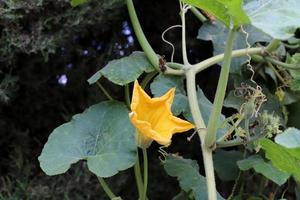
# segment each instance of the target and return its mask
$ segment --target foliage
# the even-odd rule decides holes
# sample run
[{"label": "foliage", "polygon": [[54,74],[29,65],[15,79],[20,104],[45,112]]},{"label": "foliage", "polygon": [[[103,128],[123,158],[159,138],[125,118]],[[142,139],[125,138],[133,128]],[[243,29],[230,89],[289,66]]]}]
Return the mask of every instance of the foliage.
[{"label": "foliage", "polygon": [[[115,175],[118,171],[127,169],[133,165],[136,158],[135,151],[135,147],[134,131],[133,127],[129,121],[126,107],[120,103],[116,102],[103,102],[91,107],[81,114],[73,116],[73,120],[70,122],[62,125],[53,131],[53,132],[49,137],[47,144],[44,148],[39,159],[42,169],[49,175],[55,175],[63,173],[69,169],[71,164],[75,163],[82,159],[87,160],[87,164],[90,171],[100,177],[109,177]],[[110,119],[114,118],[113,124]]]},{"label": "foliage", "polygon": [[269,0],[265,1],[253,0],[245,4],[244,8],[250,19],[251,20],[251,24],[274,38],[284,40],[288,39],[293,36],[293,35],[296,30],[300,25],[300,21],[298,20],[300,16],[298,11],[300,8],[298,0],[288,0],[283,3],[279,0]]},{"label": "foliage", "polygon": [[75,9],[73,9],[68,1],[57,1],[54,3],[50,0],[26,1],[10,0],[8,1],[2,1],[0,4],[1,9],[0,20],[0,26],[4,27],[1,31],[0,52],[0,61],[6,63],[12,62],[14,57],[19,53],[32,54],[40,53],[45,58],[43,59],[48,60],[49,54],[54,54],[57,48],[67,39],[74,36],[76,33],[84,31],[89,27],[101,23],[104,28],[106,23],[109,23],[109,19],[118,13],[110,12],[117,9],[121,4],[122,6],[121,0],[107,0],[95,1]]},{"label": "foliage", "polygon": [[[207,189],[206,184],[205,177],[199,174],[199,167],[197,163],[193,160],[188,159],[184,159],[178,156],[171,155],[167,155],[164,161],[163,162],[164,168],[169,175],[177,178],[183,191],[187,193],[191,192],[193,194],[189,195],[196,200],[206,200],[207,198]],[[217,199],[221,200],[223,199],[219,194]]]},{"label": "foliage", "polygon": [[89,84],[93,84],[94,83],[100,79],[102,75],[109,80],[114,83],[120,85],[124,85],[134,81],[135,80],[144,72],[148,73],[154,71],[153,67],[149,62],[143,52],[133,52],[130,56],[126,57],[116,60],[111,61],[98,72],[95,74],[88,80]]},{"label": "foliage", "polygon": [[215,16],[221,21],[228,27],[233,26],[237,27],[241,25],[249,23],[249,19],[247,15],[243,9],[242,8],[243,1],[241,0],[221,1],[219,0],[215,1],[203,0],[199,1],[195,0],[185,0],[183,1],[187,3],[202,9],[210,13]]}]

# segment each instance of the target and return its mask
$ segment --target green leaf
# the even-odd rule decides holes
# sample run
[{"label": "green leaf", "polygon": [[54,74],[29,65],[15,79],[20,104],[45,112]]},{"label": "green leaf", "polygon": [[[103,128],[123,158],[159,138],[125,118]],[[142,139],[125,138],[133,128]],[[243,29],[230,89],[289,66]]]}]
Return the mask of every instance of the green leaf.
[{"label": "green leaf", "polygon": [[275,141],[276,143],[281,145],[287,148],[300,148],[300,130],[295,128],[289,128],[284,131],[284,132],[280,134],[275,137]]},{"label": "green leaf", "polygon": [[193,198],[189,198],[189,196],[186,192],[182,191],[181,192],[172,198],[172,200],[193,200]]},{"label": "green leaf", "polygon": [[237,161],[242,159],[243,158],[243,154],[241,152],[237,151],[226,151],[219,149],[215,152],[213,159],[214,161],[214,167],[220,179],[224,181],[228,181],[235,180],[238,175],[239,170],[237,165]]},{"label": "green leaf", "polygon": [[[213,45],[213,56],[224,53],[226,44],[225,40],[226,41],[229,31],[224,25],[218,21],[214,23],[206,22],[199,29],[197,38],[203,40],[208,41],[212,41]],[[272,38],[250,25],[245,25],[244,29],[248,34],[248,41],[250,45],[254,45],[257,42],[269,42]],[[240,28],[236,34],[235,39],[233,45],[233,50],[247,48],[247,44],[246,35]],[[233,58],[232,61],[230,71],[232,73],[240,73],[241,65],[245,63],[248,57],[244,56],[245,57]]]},{"label": "green leaf", "polygon": [[244,8],[248,15],[251,21],[251,24],[264,32],[277,39],[286,40],[292,37],[297,28],[300,27],[300,5],[298,0],[284,0],[286,1],[278,0],[263,0],[265,1],[257,0],[250,0],[244,7]]},{"label": "green leaf", "polygon": [[75,115],[71,121],[58,127],[52,132],[39,157],[40,165],[44,172],[49,175],[57,175],[65,172],[70,168],[71,164],[78,162],[80,160],[87,160],[88,169],[99,177],[109,177],[115,175],[118,171],[126,169],[134,165],[136,158],[136,147],[134,134],[135,130],[130,121],[128,115],[128,111],[123,103],[112,101],[107,101],[92,106],[82,113]]},{"label": "green leaf", "polygon": [[288,173],[282,172],[272,166],[272,164],[266,162],[258,155],[254,155],[242,160],[238,161],[237,163],[240,169],[244,171],[252,168],[258,173],[260,173],[280,186],[284,184],[286,182],[290,175]]},{"label": "green leaf", "polygon": [[91,85],[95,83],[102,77],[101,72],[102,71],[99,71],[97,72],[93,75],[87,80],[90,86]]},{"label": "green leaf", "polygon": [[[198,88],[197,93],[198,102],[201,113],[204,121],[207,126],[208,124],[209,118],[213,108],[213,104],[208,100],[203,92],[200,88]],[[217,134],[217,138],[219,138],[225,134],[227,132],[227,128],[222,128],[223,122],[224,122],[226,117],[222,114],[221,115],[219,119]],[[184,117],[190,121],[193,121],[191,113],[189,107],[188,107],[187,111],[183,113]]]},{"label": "green leaf", "polygon": [[300,153],[300,149],[298,148],[294,149],[290,149],[275,143],[270,140],[266,139],[262,139],[259,143],[261,147],[265,150],[266,154],[266,159],[267,157],[271,161],[273,166],[279,170],[286,173],[291,174],[294,176],[297,181],[300,181]]},{"label": "green leaf", "polygon": [[291,81],[290,86],[291,90],[297,92],[299,92],[300,90],[300,77],[296,77],[298,78],[295,78]]},{"label": "green leaf", "polygon": [[[195,200],[208,200],[207,195],[207,190],[206,181],[205,177],[201,176],[199,173],[199,167],[196,161],[188,159],[184,159],[176,156],[168,155],[163,162],[164,166],[165,171],[166,170],[167,174],[173,177],[177,177],[177,179],[178,179],[181,189],[187,193],[192,192],[193,196],[194,196]],[[218,199],[221,200],[223,199],[218,193]]]},{"label": "green leaf", "polygon": [[154,96],[157,97],[164,95],[166,92],[172,88],[176,88],[176,90],[174,100],[172,106],[172,112],[174,115],[178,115],[184,112],[188,109],[188,102],[187,97],[185,94],[184,86],[183,77],[175,76],[166,76],[162,74],[158,75],[153,81],[150,86],[151,91]]},{"label": "green leaf", "polygon": [[183,0],[184,2],[196,7],[197,7],[213,15],[218,19],[224,23],[229,28],[231,24],[236,27],[240,26],[241,25],[249,23],[250,21],[248,17],[242,8],[242,5],[243,1],[241,0]]},{"label": "green leaf", "polygon": [[89,1],[90,0],[71,0],[71,5],[72,7],[76,7],[77,6],[85,3]]},{"label": "green leaf", "polygon": [[110,61],[104,68],[97,72],[90,78],[89,77],[88,81],[90,84],[95,83],[101,76],[102,75],[112,82],[114,83],[122,86],[131,82],[132,82],[138,78],[143,72],[147,72],[148,73],[154,71],[155,69],[150,63],[144,53],[136,51],[132,53],[132,54],[128,56],[123,58]]}]

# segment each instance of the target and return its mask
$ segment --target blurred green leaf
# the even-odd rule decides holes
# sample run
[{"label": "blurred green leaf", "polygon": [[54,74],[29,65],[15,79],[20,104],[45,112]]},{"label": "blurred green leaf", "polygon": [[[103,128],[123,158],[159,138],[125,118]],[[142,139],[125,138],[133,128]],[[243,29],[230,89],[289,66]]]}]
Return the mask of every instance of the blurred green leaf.
[{"label": "blurred green leaf", "polygon": [[251,0],[245,4],[244,8],[248,15],[251,21],[251,24],[264,32],[277,39],[286,40],[292,37],[297,28],[300,27],[300,5],[298,0],[284,0],[286,1],[278,0],[263,0],[265,1],[257,0]]},{"label": "blurred green leaf", "polygon": [[109,177],[115,175],[118,171],[126,169],[134,165],[136,158],[136,147],[134,134],[135,130],[130,121],[128,115],[128,111],[126,107],[123,103],[112,101],[107,101],[92,106],[81,114],[74,115],[71,121],[58,127],[52,132],[39,157],[40,165],[44,172],[49,175],[55,175],[63,173],[69,169],[71,164],[78,162],[80,160],[87,160],[88,169],[99,177]]},{"label": "blurred green leaf", "polygon": [[[167,155],[164,161],[163,160],[164,169],[166,170],[167,174],[178,179],[180,186],[185,193],[191,192],[196,200],[208,200],[207,195],[207,190],[206,181],[205,177],[201,176],[199,173],[199,167],[196,161],[189,159],[185,159],[178,157],[170,155]],[[217,199],[219,200],[223,200],[219,193]]]},{"label": "blurred green leaf", "polygon": [[264,139],[259,142],[259,143],[261,147],[265,150],[266,154],[266,159],[267,157],[271,161],[273,166],[279,170],[286,173],[291,174],[292,174],[297,181],[300,181],[300,149],[298,148],[287,148],[285,147],[275,143],[268,139]]},{"label": "blurred green leaf", "polygon": [[71,0],[71,5],[72,7],[76,7],[77,6],[85,3],[89,1],[90,0]]},{"label": "blurred green leaf", "polygon": [[191,197],[191,199],[188,194],[186,192],[182,191],[181,192],[172,198],[172,200],[192,200],[195,198]]},{"label": "blurred green leaf", "polygon": [[218,19],[224,23],[229,28],[231,24],[236,27],[237,27],[244,24],[248,24],[250,21],[247,15],[242,8],[243,0],[183,0],[184,2],[196,7],[197,7],[213,15]]},{"label": "blurred green leaf", "polygon": [[263,158],[260,158],[262,157],[258,155],[254,155],[242,160],[238,161],[237,163],[240,169],[246,171],[244,170],[248,170],[252,168],[258,173],[260,173],[280,186],[284,184],[286,182],[290,175],[287,173],[279,171],[279,170],[272,166],[272,164],[265,162]]},{"label": "blurred green leaf", "polygon": [[295,128],[289,128],[284,131],[284,132],[280,134],[275,137],[275,141],[276,143],[281,145],[287,148],[300,148],[300,130]]},{"label": "blurred green leaf", "polygon": [[237,164],[237,161],[242,159],[244,157],[243,156],[242,152],[236,151],[226,151],[219,149],[218,149],[213,156],[214,164],[215,171],[216,171],[220,179],[224,181],[228,181],[235,180],[238,175],[239,171]]},{"label": "blurred green leaf", "polygon": [[93,84],[94,83],[101,78],[101,74],[102,75],[112,82],[119,85],[124,85],[134,81],[135,80],[144,72],[148,72],[147,73],[151,72],[155,70],[154,68],[148,60],[144,53],[142,52],[135,51],[130,55],[126,57],[123,57],[123,58],[110,61],[106,66],[97,72],[91,77],[88,80],[89,84]]}]

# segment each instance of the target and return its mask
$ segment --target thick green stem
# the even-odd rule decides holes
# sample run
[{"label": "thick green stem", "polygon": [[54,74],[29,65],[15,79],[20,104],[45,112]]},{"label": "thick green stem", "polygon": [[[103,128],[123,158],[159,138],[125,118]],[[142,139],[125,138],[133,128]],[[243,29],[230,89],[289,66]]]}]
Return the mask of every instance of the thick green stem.
[{"label": "thick green stem", "polygon": [[186,46],[186,26],[185,17],[186,11],[185,9],[181,9],[180,16],[181,16],[182,30],[182,53],[184,66],[186,66],[190,65],[188,60]]},{"label": "thick green stem", "polygon": [[203,22],[207,21],[206,17],[196,8],[195,7],[191,7],[191,10],[194,15],[203,23]]},{"label": "thick green stem", "polygon": [[[223,61],[224,57],[224,54],[220,54],[205,60],[199,63],[192,65],[191,68],[194,68],[195,72],[198,73],[210,67],[211,66]],[[232,58],[235,57],[240,57],[248,55],[246,54],[250,55],[261,54],[264,49],[264,47],[257,47],[255,48],[245,49],[241,49],[232,51]],[[175,75],[183,75],[185,74],[184,70],[180,69],[181,70],[176,70],[169,68],[168,67],[164,74]],[[167,63],[167,65],[173,68],[177,67],[182,66],[182,64],[174,63]]]},{"label": "thick green stem", "polygon": [[140,164],[139,159],[138,148],[137,151],[137,158],[136,162],[134,166],[134,170],[136,182],[139,195],[139,199],[141,199],[143,194],[144,186],[143,187],[143,182],[141,174]]},{"label": "thick green stem", "polygon": [[187,90],[188,97],[190,108],[195,125],[199,136],[201,140],[201,145],[203,158],[206,177],[207,185],[208,199],[211,200],[215,200],[217,199],[217,195],[215,180],[213,163],[212,154],[212,150],[208,148],[204,145],[204,141],[206,136],[206,127],[201,114],[198,103],[197,98],[195,79],[195,71],[191,68],[186,70]]},{"label": "thick green stem", "polygon": [[232,48],[235,35],[236,31],[233,29],[231,29],[228,36],[224,55],[224,60],[223,62],[219,80],[218,83],[216,94],[214,100],[213,109],[211,114],[209,120],[207,131],[207,135],[205,139],[205,145],[208,147],[213,147],[215,144],[216,138],[216,134],[218,127],[218,121],[221,114],[222,109],[226,91],[226,89],[228,81],[229,74],[231,61]]},{"label": "thick green stem", "polygon": [[139,43],[141,46],[147,57],[151,63],[157,70],[158,71],[160,71],[159,66],[159,59],[158,57],[150,45],[148,41],[145,36],[138,19],[134,6],[132,0],[126,0],[127,4],[127,6],[130,18],[133,28],[134,31]]},{"label": "thick green stem", "polygon": [[[206,69],[211,66],[216,64],[224,60],[225,58],[225,52],[224,54],[220,54],[205,60],[197,64],[193,65],[192,65],[195,69],[196,73],[198,73]],[[254,47],[256,48],[242,49],[232,51],[232,53],[231,57],[240,57],[248,55],[246,54],[250,55],[257,54],[261,54],[264,48],[265,47]]]},{"label": "thick green stem", "polygon": [[101,186],[110,199],[116,198],[116,197],[109,187],[106,183],[105,180],[101,177],[99,177],[97,176],[99,182]]},{"label": "thick green stem", "polygon": [[144,168],[143,173],[144,171],[144,178],[143,176],[144,180],[144,188],[143,193],[142,200],[146,200],[147,198],[147,194],[148,178],[148,162],[147,149],[145,148],[143,148],[143,160]]},{"label": "thick green stem", "polygon": [[107,91],[101,84],[98,80],[96,83],[97,85],[103,93],[107,98],[107,99],[112,100],[113,100],[113,99],[109,93]]}]

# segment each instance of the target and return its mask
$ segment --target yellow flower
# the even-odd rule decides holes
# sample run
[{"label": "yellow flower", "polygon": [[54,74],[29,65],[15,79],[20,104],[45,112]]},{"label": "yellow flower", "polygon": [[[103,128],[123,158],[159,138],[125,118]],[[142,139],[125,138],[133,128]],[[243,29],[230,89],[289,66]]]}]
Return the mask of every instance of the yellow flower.
[{"label": "yellow flower", "polygon": [[190,122],[183,120],[172,115],[171,107],[174,97],[175,92],[175,88],[170,89],[166,94],[160,97],[154,98],[150,98],[144,90],[140,86],[136,80],[134,86],[131,107],[132,112],[129,115],[131,121],[138,131],[136,137],[138,146],[142,148],[147,148],[151,143],[154,140],[160,144],[166,146],[170,146],[171,142],[172,135],[179,132],[184,132],[195,127]]}]

